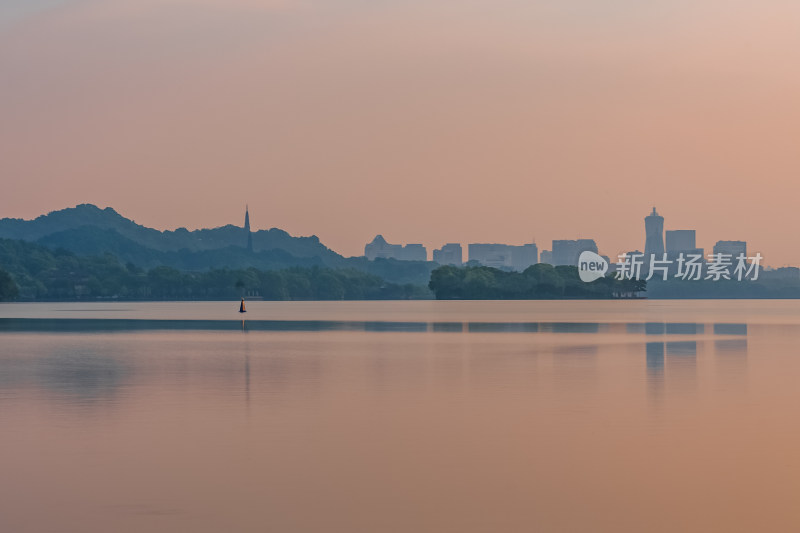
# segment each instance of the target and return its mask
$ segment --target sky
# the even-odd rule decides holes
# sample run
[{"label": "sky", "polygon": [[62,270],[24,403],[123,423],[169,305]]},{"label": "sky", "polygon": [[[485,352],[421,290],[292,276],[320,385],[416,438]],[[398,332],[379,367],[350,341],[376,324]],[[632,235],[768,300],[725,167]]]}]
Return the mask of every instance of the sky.
[{"label": "sky", "polygon": [[716,240],[745,240],[773,266],[800,265],[798,193],[800,189],[800,5],[796,0],[486,0],[3,0],[0,11],[0,217],[28,218],[81,203],[109,206],[144,225],[164,229],[241,225],[246,202],[254,229],[279,227],[294,235],[314,235],[343,255],[359,255],[376,233],[395,243],[422,242],[431,250],[447,242],[537,242],[541,251],[554,239],[594,238],[603,254],[644,248],[644,217],[656,206],[668,229],[697,229],[698,245],[710,251]]}]

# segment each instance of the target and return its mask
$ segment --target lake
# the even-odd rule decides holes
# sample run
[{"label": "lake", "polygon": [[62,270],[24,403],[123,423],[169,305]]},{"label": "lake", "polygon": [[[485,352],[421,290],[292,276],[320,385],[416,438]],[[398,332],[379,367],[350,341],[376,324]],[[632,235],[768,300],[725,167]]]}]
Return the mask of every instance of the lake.
[{"label": "lake", "polygon": [[238,302],[1,304],[0,317],[0,532],[67,532],[423,532],[556,531],[560,532],[791,531],[800,529],[800,355],[800,301],[637,301],[341,302],[248,302],[248,314],[238,314]]}]

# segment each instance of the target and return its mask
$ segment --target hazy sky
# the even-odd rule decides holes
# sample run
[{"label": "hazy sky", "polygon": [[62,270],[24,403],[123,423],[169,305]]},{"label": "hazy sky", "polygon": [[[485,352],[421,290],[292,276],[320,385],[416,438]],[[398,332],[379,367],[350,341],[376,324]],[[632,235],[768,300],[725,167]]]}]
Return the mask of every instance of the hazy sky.
[{"label": "hazy sky", "polygon": [[113,207],[142,224],[163,229],[242,224],[244,204],[249,203],[254,228],[280,227],[296,235],[317,234],[324,243],[345,255],[358,255],[377,232],[392,242],[422,242],[432,248],[447,242],[535,242],[547,250],[553,238],[595,238],[604,254],[644,247],[644,217],[655,204],[666,219],[665,229],[697,229],[699,245],[709,249],[717,239],[745,239],[773,265],[800,264],[798,193],[800,173],[800,3],[795,0],[486,0],[2,0],[0,7],[0,215],[27,218],[84,202]]}]

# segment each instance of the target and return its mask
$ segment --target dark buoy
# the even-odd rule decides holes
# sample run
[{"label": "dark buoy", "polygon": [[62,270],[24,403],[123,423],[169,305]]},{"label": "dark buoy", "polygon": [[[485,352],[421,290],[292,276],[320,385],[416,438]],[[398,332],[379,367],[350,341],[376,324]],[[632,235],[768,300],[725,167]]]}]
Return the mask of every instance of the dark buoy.
[{"label": "dark buoy", "polygon": [[241,313],[245,313],[246,311],[244,299],[242,297],[239,312]]}]

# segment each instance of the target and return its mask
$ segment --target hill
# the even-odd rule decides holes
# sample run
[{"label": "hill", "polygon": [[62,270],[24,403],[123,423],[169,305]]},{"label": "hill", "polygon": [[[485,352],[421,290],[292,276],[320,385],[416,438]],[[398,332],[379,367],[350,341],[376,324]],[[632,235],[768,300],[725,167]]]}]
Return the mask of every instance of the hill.
[{"label": "hill", "polygon": [[[111,208],[101,209],[91,204],[82,204],[75,207],[54,211],[31,220],[5,218],[0,220],[0,238],[25,240],[31,242],[41,241],[49,246],[60,246],[67,249],[79,239],[95,239],[100,234],[84,228],[111,230],[128,241],[156,251],[175,251],[182,250],[199,251],[246,245],[246,235],[243,228],[232,225],[209,229],[188,230],[184,228],[161,231],[143,226],[121,215]],[[339,255],[320,243],[316,236],[294,237],[281,229],[273,228],[252,233],[254,250],[282,249],[297,257],[333,257]],[[106,244],[112,235],[108,234],[104,237]]]},{"label": "hill", "polygon": [[252,232],[253,252],[246,250],[247,237],[244,228],[231,225],[208,229],[188,230],[184,228],[162,231],[146,227],[121,215],[111,208],[102,209],[90,204],[82,204],[75,207],[52,212],[30,220],[0,218],[0,238],[25,241],[42,245],[53,251],[64,250],[83,256],[100,256],[111,253],[124,264],[130,263],[140,268],[148,269],[165,266],[184,271],[203,271],[222,268],[271,270],[295,267],[308,267],[349,268],[376,275],[391,283],[426,285],[434,266],[432,262],[384,260],[369,261],[362,257],[346,258],[323,245],[316,236],[296,237],[278,228]]}]

